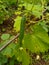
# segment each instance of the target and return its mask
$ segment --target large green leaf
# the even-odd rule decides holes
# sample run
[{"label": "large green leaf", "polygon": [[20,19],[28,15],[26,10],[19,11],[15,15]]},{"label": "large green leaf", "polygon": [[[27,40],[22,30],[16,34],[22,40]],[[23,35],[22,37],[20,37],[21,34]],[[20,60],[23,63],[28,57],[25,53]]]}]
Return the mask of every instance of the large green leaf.
[{"label": "large green leaf", "polygon": [[31,51],[31,52],[35,53],[39,52],[37,53],[41,52],[44,52],[48,50],[49,48],[49,38],[47,32],[43,29],[41,25],[36,25],[38,24],[35,25],[32,27],[31,28],[33,32],[32,34],[26,34],[24,38],[24,43],[25,47]]},{"label": "large green leaf", "polygon": [[25,47],[31,51],[31,52],[35,53],[39,52],[37,53],[42,52],[43,52],[47,51],[48,47],[48,45],[47,44],[43,44],[45,43],[43,42],[33,34],[34,35],[27,34],[24,39],[24,43]]}]

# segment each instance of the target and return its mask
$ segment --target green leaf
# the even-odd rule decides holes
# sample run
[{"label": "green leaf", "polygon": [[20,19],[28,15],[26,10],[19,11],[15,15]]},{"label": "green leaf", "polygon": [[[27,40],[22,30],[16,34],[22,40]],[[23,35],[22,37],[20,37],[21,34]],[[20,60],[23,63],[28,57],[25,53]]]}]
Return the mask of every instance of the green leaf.
[{"label": "green leaf", "polygon": [[4,65],[2,64],[7,63],[7,59],[5,55],[4,57],[0,52],[0,65]]},{"label": "green leaf", "polygon": [[[15,47],[16,49],[16,44],[14,43],[12,43],[1,52],[2,54],[8,56],[6,57],[10,57],[14,56],[14,51],[16,51]],[[5,45],[5,42],[4,43]]]},{"label": "green leaf", "polygon": [[11,34],[2,34],[1,38],[2,40],[6,40],[9,39],[10,35]]},{"label": "green leaf", "polygon": [[44,28],[40,25],[35,25],[32,29],[34,30],[34,34],[38,37],[43,41],[48,44],[49,44],[49,37],[47,33]]},{"label": "green leaf", "polygon": [[47,32],[48,32],[48,26],[45,24],[48,22],[44,21],[41,21],[37,24],[41,25],[42,28]]},{"label": "green leaf", "polygon": [[28,3],[24,3],[23,6],[25,6],[26,10],[30,10],[30,12],[33,6],[33,4]]},{"label": "green leaf", "polygon": [[15,55],[18,61],[23,63],[21,64],[24,65],[29,65],[30,61],[30,57],[24,48],[22,49],[24,50],[17,49],[15,54],[17,55]]},{"label": "green leaf", "polygon": [[33,34],[34,35],[27,34],[24,39],[24,43],[25,47],[31,51],[33,53],[38,53],[47,51],[48,47],[48,45],[43,43],[42,41]]},{"label": "green leaf", "polygon": [[23,51],[22,52],[22,65],[29,65],[30,61],[30,57],[29,56],[26,52],[25,50]]},{"label": "green leaf", "polygon": [[44,28],[40,25],[37,24],[32,27],[31,28],[33,32],[32,34],[26,34],[24,38],[24,46],[32,52],[34,53],[38,53],[48,51],[49,47],[49,37],[46,31],[44,30],[46,29],[42,29]]},{"label": "green leaf", "polygon": [[16,30],[16,32],[20,31],[20,30],[21,18],[23,17],[18,16],[17,17],[14,21],[15,21],[14,26],[14,30]]},{"label": "green leaf", "polygon": [[41,15],[42,17],[42,6],[40,5],[34,5],[32,8],[32,12],[34,16],[35,14],[35,16],[40,18]]}]

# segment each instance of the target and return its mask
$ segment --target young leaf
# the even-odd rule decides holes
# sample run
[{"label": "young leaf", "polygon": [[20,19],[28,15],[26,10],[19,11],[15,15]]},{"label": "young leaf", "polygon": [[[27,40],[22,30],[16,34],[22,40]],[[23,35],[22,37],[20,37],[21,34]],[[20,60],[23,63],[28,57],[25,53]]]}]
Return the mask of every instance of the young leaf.
[{"label": "young leaf", "polygon": [[14,26],[14,30],[16,30],[16,32],[20,31],[20,27],[21,19],[23,17],[18,16],[17,17],[14,21],[15,21]]},{"label": "young leaf", "polygon": [[9,39],[10,35],[11,34],[2,34],[1,38],[2,40],[6,40]]}]

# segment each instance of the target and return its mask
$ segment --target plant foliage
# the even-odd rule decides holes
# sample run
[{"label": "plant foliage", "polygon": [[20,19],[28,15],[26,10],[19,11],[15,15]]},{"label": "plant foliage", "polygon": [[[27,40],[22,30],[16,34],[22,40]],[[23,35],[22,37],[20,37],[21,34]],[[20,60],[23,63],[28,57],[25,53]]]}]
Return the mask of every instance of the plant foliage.
[{"label": "plant foliage", "polygon": [[[9,63],[7,64],[12,65],[17,64],[17,62],[21,64],[22,65],[27,65],[31,64],[32,65],[32,61],[31,63],[32,58],[30,56],[30,52],[33,53],[34,53],[38,54],[47,52],[49,48],[49,34],[48,36],[49,32],[48,34],[49,30],[49,24],[47,26],[47,23],[49,23],[49,19],[49,15],[46,14],[49,14],[49,13],[45,13],[45,14],[44,16],[43,11],[45,11],[45,7],[47,7],[47,4],[48,0],[11,0],[13,1],[9,0],[0,0],[0,25],[3,24],[4,20],[6,20],[12,16],[13,14],[17,16],[16,17],[14,20],[13,18],[14,22],[13,28],[16,32],[16,33],[20,32],[20,35],[18,39],[18,42],[11,42],[10,46],[9,44],[5,49],[2,50],[4,51],[1,51],[0,56],[0,65],[2,65],[6,63],[6,64]],[[11,39],[11,38],[10,34],[2,34],[1,36],[1,40],[2,40],[4,41],[0,42],[0,49],[3,45],[7,44],[5,43]],[[28,30],[28,32],[25,31]],[[16,63],[14,62],[17,61]],[[10,58],[10,62],[9,60]],[[29,24],[31,25],[28,25]]]}]

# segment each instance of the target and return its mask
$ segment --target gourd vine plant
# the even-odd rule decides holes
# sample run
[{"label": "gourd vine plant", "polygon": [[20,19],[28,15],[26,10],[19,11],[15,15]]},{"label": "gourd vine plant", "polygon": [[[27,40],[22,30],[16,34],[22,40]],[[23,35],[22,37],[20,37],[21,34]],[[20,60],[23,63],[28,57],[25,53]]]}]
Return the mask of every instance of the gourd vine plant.
[{"label": "gourd vine plant", "polygon": [[[31,58],[29,53],[31,52],[32,53],[40,54],[40,52],[43,53],[45,53],[45,50],[47,52],[49,48],[49,41],[48,30],[48,26],[46,25],[47,23],[47,19],[46,21],[42,18],[43,19],[39,18],[43,16],[43,12],[44,8],[45,5],[42,6],[42,4],[47,0],[35,0],[37,1],[33,0],[29,1],[31,0],[23,0],[25,1],[21,0],[21,3],[19,2],[20,5],[17,5],[21,7],[18,7],[18,10],[16,10],[16,14],[20,14],[15,18],[17,19],[14,19],[15,23],[14,21],[14,26],[13,26],[15,31],[18,32],[20,32],[19,39],[18,37],[18,42],[16,42],[16,44],[13,42],[12,41],[10,45],[9,45],[2,51],[1,52],[2,55],[7,57],[7,58],[11,58],[15,57],[15,61],[16,60],[23,65],[30,65],[28,64],[32,65],[32,61],[31,63],[32,59],[33,58]],[[11,39],[10,35],[8,34],[3,34],[1,37],[1,39],[4,41],[0,43],[0,47],[2,47],[2,45],[6,43],[9,39]],[[9,1],[5,0],[0,1],[3,2],[1,1],[5,2],[9,2],[7,3],[10,4],[11,7],[12,5],[13,4],[15,3],[16,5],[16,0],[11,0],[13,1],[7,0]],[[30,30],[26,33],[25,26],[26,28],[28,23],[31,24],[28,28],[30,28],[26,30]],[[3,58],[3,62],[0,63],[1,65],[5,63],[7,63],[7,59],[5,58],[5,62]],[[12,62],[11,60],[9,65],[13,65],[11,63],[13,62],[13,64],[14,65],[15,62],[14,61],[13,59]],[[21,11],[22,7],[20,6],[24,6],[25,8],[25,9]],[[4,11],[6,7],[5,5],[4,9]],[[1,9],[2,11],[2,6]],[[7,39],[6,37],[7,35]],[[27,4],[29,5],[26,5]]]}]

